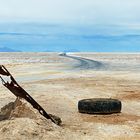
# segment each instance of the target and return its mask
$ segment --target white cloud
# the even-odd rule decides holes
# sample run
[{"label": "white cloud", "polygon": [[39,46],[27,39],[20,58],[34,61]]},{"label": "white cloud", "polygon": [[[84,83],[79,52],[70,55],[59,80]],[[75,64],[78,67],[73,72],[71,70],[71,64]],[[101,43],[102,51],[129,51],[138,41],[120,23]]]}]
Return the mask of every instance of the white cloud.
[{"label": "white cloud", "polygon": [[38,21],[59,22],[69,22],[79,24],[77,23],[90,24],[88,23],[95,24],[119,24],[124,23],[131,24],[135,24],[140,22],[140,1],[138,0],[68,0],[17,0],[0,0],[0,21],[11,20],[23,20]]}]

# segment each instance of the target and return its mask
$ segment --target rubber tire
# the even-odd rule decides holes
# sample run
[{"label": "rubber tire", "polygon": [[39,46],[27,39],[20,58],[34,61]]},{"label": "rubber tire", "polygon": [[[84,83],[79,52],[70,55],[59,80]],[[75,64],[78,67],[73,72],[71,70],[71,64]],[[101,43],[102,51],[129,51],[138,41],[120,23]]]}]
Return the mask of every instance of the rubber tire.
[{"label": "rubber tire", "polygon": [[84,99],[79,101],[78,104],[78,109],[80,113],[96,114],[109,114],[116,113],[120,113],[121,111],[122,106],[121,101],[117,100],[118,99],[104,98],[94,98],[90,99]]}]

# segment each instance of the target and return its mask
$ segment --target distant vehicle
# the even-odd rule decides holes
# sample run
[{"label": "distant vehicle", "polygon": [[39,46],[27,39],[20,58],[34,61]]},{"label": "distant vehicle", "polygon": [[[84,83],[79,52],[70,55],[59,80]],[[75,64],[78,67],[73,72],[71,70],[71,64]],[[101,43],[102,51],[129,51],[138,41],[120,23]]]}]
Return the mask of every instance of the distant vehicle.
[{"label": "distant vehicle", "polygon": [[62,53],[60,53],[59,56],[66,56],[66,53],[64,52]]}]

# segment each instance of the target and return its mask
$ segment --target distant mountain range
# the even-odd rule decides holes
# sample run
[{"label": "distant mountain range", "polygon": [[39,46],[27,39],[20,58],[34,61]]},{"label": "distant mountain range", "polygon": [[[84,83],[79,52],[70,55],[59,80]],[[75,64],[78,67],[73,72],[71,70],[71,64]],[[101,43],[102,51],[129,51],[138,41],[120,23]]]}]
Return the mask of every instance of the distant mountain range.
[{"label": "distant mountain range", "polygon": [[65,50],[63,51],[67,53],[68,52],[81,52],[77,49],[67,49],[69,50]]},{"label": "distant mountain range", "polygon": [[[81,52],[77,49],[70,49],[61,51],[62,52],[68,53],[69,52]],[[51,50],[47,50],[45,51],[43,52],[57,52],[59,51]]]},{"label": "distant mountain range", "polygon": [[22,52],[19,50],[17,50],[6,47],[0,47],[0,52]]},{"label": "distant mountain range", "polygon": [[[22,51],[10,48],[6,47],[0,47],[0,52],[22,52]],[[75,49],[67,49],[69,50],[66,50],[62,51],[67,53],[68,52],[81,52],[79,50]],[[46,52],[57,52],[53,50],[45,50],[47,51],[43,51]]]}]

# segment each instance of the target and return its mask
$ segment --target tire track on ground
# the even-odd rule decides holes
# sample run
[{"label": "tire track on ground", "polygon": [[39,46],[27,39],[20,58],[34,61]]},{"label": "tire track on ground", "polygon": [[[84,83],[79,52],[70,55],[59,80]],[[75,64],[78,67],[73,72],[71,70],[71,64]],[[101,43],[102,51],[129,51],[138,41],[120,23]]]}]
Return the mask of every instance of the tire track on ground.
[{"label": "tire track on ground", "polygon": [[87,69],[93,69],[98,70],[105,69],[105,64],[104,64],[101,62],[89,59],[80,57],[66,55],[64,57],[70,58],[78,61],[78,64],[74,64],[73,68],[74,66],[74,68],[82,70]]}]

